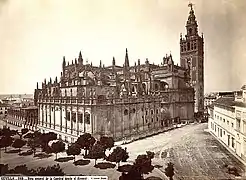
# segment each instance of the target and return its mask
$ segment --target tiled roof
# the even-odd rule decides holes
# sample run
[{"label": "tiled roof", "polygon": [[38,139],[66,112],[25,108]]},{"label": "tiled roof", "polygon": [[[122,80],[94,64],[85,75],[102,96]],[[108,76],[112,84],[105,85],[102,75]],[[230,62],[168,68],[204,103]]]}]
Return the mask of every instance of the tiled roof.
[{"label": "tiled roof", "polygon": [[23,108],[21,108],[25,110],[38,109],[38,107],[36,106],[28,106],[30,107]]},{"label": "tiled roof", "polygon": [[9,105],[5,103],[0,103],[0,107],[8,107]]},{"label": "tiled roof", "polygon": [[230,107],[238,106],[239,107],[246,107],[246,103],[240,102],[234,100],[234,97],[230,97],[226,96],[224,97],[222,97],[218,99],[214,102],[216,106],[216,104],[227,106]]}]

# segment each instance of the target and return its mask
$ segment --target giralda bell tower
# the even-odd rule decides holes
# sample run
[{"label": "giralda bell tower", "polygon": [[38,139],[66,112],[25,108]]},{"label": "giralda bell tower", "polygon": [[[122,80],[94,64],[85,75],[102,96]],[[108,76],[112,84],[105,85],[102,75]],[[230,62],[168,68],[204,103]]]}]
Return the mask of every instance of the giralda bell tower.
[{"label": "giralda bell tower", "polygon": [[193,4],[189,3],[190,10],[188,18],[186,25],[186,33],[185,37],[180,36],[180,66],[187,68],[190,75],[190,83],[192,87],[193,85],[195,92],[195,112],[198,112],[203,114],[204,110],[204,43],[203,34],[201,37],[198,33],[198,26],[194,12],[193,8]]}]

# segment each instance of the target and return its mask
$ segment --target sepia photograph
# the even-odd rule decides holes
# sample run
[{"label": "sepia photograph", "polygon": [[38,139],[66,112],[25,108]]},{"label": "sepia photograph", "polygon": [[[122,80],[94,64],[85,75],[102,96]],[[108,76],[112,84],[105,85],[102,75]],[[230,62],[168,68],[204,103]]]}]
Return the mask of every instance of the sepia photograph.
[{"label": "sepia photograph", "polygon": [[1,180],[223,180],[246,179],[246,25],[246,0],[0,0],[0,175]]}]

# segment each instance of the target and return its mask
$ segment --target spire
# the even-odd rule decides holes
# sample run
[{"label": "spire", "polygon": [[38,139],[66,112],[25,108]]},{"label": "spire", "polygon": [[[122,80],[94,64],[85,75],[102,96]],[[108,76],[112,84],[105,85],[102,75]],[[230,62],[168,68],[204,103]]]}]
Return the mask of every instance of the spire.
[{"label": "spire", "polygon": [[99,66],[101,69],[102,65],[102,61],[100,59],[100,64]]},{"label": "spire", "polygon": [[189,3],[188,6],[189,7],[191,8],[189,14],[188,19],[186,25],[187,31],[187,35],[193,35],[197,34],[197,27],[198,27],[196,19],[193,8],[193,5],[195,4]]},{"label": "spire", "polygon": [[65,56],[63,56],[63,67],[67,66],[66,65]]},{"label": "spire", "polygon": [[115,65],[115,57],[113,57],[112,64],[114,67]]},{"label": "spire", "polygon": [[81,51],[80,51],[78,59],[78,63],[81,64],[83,64],[83,60],[82,56]]},{"label": "spire", "polygon": [[50,76],[50,83],[52,83],[52,78]]},{"label": "spire", "polygon": [[46,77],[44,80],[44,84],[46,85]]},{"label": "spire", "polygon": [[56,75],[55,82],[56,84],[58,81],[57,77]]},{"label": "spire", "polygon": [[77,66],[77,59],[75,57],[75,63]]},{"label": "spire", "polygon": [[39,89],[38,85],[39,86],[38,82],[37,81],[37,89]]},{"label": "spire", "polygon": [[138,65],[140,65],[140,59],[138,59]]},{"label": "spire", "polygon": [[72,66],[74,64],[72,59]]},{"label": "spire", "polygon": [[129,62],[128,55],[128,51],[126,47],[126,49],[125,62],[124,64],[126,68],[129,67]]}]

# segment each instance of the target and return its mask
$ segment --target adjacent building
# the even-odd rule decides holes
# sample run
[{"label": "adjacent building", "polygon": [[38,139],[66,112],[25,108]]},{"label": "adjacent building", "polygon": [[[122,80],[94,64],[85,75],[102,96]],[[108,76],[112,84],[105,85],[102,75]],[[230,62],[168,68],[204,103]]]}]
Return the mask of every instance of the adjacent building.
[{"label": "adjacent building", "polygon": [[[132,67],[129,61],[127,48],[125,54],[125,60],[123,66],[116,65],[116,59],[112,57],[112,65],[105,67],[100,60],[100,66],[95,66],[84,61],[80,51],[78,58],[69,63],[63,56],[62,70],[60,78],[44,80],[40,89],[38,83],[34,95],[34,102],[38,107],[38,128],[43,132],[53,131],[57,133],[61,139],[73,142],[80,135],[87,132],[95,136],[106,135],[119,139],[146,132],[153,132],[170,127],[178,123],[188,123],[194,120],[194,98],[196,101],[196,109],[203,112],[203,37],[198,35],[197,24],[192,6],[187,23],[187,35],[180,39],[181,55],[181,66],[175,65],[171,54],[164,57],[160,65],[156,65],[147,59],[142,64],[139,59]],[[193,85],[196,90],[194,93]]]},{"label": "adjacent building", "polygon": [[0,103],[0,117],[4,117],[7,113],[9,106],[8,105],[4,103]]},{"label": "adjacent building", "polygon": [[209,118],[208,127],[211,133],[213,133],[218,140],[225,146],[235,155],[240,159],[246,162],[246,105],[246,86],[243,86],[240,91],[233,92],[233,94],[228,92],[219,98],[210,106],[208,106]]}]

